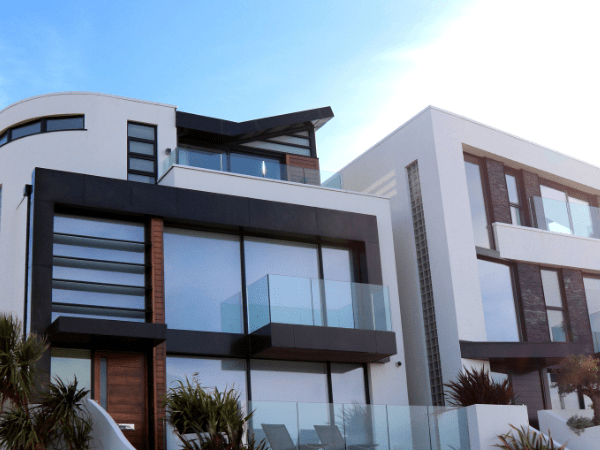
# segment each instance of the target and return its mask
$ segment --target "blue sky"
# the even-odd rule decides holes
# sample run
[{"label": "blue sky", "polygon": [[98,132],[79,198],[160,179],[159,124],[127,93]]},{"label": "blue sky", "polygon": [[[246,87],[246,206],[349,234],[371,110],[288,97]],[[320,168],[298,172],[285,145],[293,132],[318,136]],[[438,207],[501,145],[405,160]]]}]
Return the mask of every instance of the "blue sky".
[{"label": "blue sky", "polygon": [[0,15],[0,109],[28,96],[60,91],[96,91],[174,104],[184,111],[239,121],[330,105],[337,116],[318,132],[317,141],[323,169],[335,171],[431,103],[600,166],[600,149],[594,133],[600,118],[594,104],[600,100],[600,72],[596,62],[600,37],[595,21],[599,9],[594,2],[554,3],[550,1],[377,1],[294,1],[97,2],[6,2]]}]

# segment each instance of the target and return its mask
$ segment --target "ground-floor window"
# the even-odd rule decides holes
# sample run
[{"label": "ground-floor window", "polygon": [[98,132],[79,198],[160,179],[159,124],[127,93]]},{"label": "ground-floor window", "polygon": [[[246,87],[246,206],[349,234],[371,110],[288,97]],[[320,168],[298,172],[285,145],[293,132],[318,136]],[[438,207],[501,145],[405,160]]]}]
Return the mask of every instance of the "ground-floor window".
[{"label": "ground-floor window", "polygon": [[84,388],[90,391],[89,398],[92,388],[92,367],[91,350],[51,348],[51,379],[58,377],[65,383],[73,381],[76,376],[78,383],[78,388]]},{"label": "ground-floor window", "polygon": [[564,410],[576,410],[589,408],[591,404],[589,397],[579,394],[575,392],[561,395],[556,385],[557,377],[557,373],[548,370],[548,380],[550,389],[551,409]]}]

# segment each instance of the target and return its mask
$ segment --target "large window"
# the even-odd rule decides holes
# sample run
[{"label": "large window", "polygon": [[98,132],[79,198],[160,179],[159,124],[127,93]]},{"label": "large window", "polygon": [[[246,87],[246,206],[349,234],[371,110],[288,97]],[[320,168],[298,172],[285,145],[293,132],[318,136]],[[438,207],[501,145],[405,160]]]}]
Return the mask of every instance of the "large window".
[{"label": "large window", "polygon": [[135,123],[129,122],[127,126],[128,138],[128,180],[153,184],[156,182],[157,168],[156,131],[156,126]]},{"label": "large window", "polygon": [[595,237],[590,207],[588,202],[568,195],[567,193],[544,185],[540,185],[543,208],[547,230],[552,231],[586,237]]},{"label": "large window", "polygon": [[490,232],[483,187],[481,170],[479,165],[465,160],[465,166],[471,213],[475,243],[477,247],[490,248]]},{"label": "large window", "polygon": [[541,275],[549,327],[550,337],[553,342],[567,342],[567,330],[565,318],[565,310],[562,297],[561,286],[558,272],[554,270],[541,269]]},{"label": "large window", "polygon": [[333,399],[334,403],[352,404],[353,403],[363,404],[367,403],[365,379],[365,370],[363,366],[358,364],[343,364],[331,363],[331,376]]},{"label": "large window", "polygon": [[84,130],[84,116],[52,116],[34,120],[23,125],[18,125],[8,129],[3,133],[0,134],[0,146],[17,139],[35,134],[58,131],[77,130]]},{"label": "large window", "polygon": [[600,278],[583,277],[586,299],[587,303],[594,346],[594,352],[600,352]]},{"label": "large window", "polygon": [[164,233],[165,295],[166,321],[170,329],[177,329],[239,333],[243,333],[243,328],[240,243],[239,236],[171,228],[166,228]]},{"label": "large window", "polygon": [[59,316],[93,317],[106,319],[145,322],[146,318],[145,247],[145,230],[144,225],[122,221],[56,214],[54,220],[52,315],[54,319]]},{"label": "large window", "polygon": [[503,264],[479,259],[478,263],[479,275],[483,305],[485,322],[487,337],[487,341],[513,342],[520,340],[520,336],[516,310],[512,271],[510,266]]},{"label": "large window", "polygon": [[91,350],[51,348],[51,371],[50,375],[52,380],[56,377],[60,378],[64,383],[72,382],[77,379],[79,389],[83,388],[89,390],[88,396],[89,398],[92,390],[92,371]]}]

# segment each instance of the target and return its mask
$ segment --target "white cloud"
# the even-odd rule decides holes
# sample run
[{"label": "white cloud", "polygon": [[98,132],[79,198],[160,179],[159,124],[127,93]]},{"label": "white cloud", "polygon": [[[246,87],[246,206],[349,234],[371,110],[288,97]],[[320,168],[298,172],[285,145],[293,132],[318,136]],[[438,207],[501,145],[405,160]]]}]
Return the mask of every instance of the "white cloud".
[{"label": "white cloud", "polygon": [[355,157],[430,104],[437,106],[600,166],[600,144],[595,133],[600,121],[600,112],[596,105],[600,100],[600,63],[597,55],[600,42],[600,28],[596,24],[600,6],[597,2],[580,2],[522,1],[507,0],[502,2],[484,1],[476,4],[462,16],[450,23],[431,41],[417,48],[392,49],[374,56],[372,64],[396,64],[387,79],[374,81],[389,86],[386,98],[373,116],[364,115],[364,126],[334,137],[329,135],[326,144],[337,156],[338,163],[344,163]]}]

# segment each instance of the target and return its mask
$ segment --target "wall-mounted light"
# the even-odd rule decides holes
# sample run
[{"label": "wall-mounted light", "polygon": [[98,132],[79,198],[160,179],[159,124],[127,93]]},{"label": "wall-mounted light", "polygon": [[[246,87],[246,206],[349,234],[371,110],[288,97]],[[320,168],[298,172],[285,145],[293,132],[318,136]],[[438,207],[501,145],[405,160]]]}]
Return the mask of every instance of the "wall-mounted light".
[{"label": "wall-mounted light", "polygon": [[167,148],[165,151],[166,154],[169,155],[170,155],[172,151],[171,148]]},{"label": "wall-mounted light", "polygon": [[402,362],[401,361],[397,361],[396,364],[397,367],[401,367],[402,366]]}]

